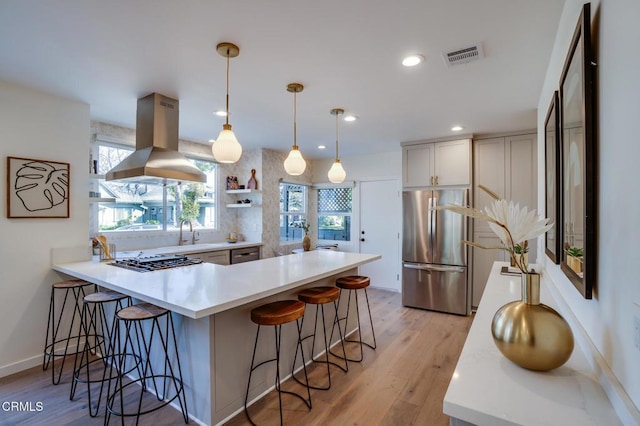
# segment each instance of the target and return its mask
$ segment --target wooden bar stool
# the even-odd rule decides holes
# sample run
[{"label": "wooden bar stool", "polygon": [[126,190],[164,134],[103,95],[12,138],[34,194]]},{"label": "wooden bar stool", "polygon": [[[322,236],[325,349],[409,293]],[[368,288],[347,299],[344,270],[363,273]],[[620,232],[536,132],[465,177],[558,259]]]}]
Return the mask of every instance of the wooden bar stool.
[{"label": "wooden bar stool", "polygon": [[[338,330],[343,353],[344,367],[334,362],[330,361],[329,345],[326,327],[324,305],[333,302],[335,315],[334,320],[332,322],[334,328],[337,323],[335,320],[338,316],[338,299],[340,295],[340,291],[337,287],[321,286],[319,287],[307,288],[298,293],[298,299],[306,304],[310,304],[315,305],[315,320],[313,333],[301,339],[301,342],[312,337],[311,356],[311,362],[323,362],[326,364],[328,383],[326,386],[317,386],[309,384],[310,389],[327,390],[331,388],[331,381],[330,364],[340,368],[343,372],[348,372],[348,366],[342,333],[338,323]],[[324,343],[324,353],[326,357],[325,361],[316,361],[314,357],[317,328],[320,313],[322,317],[322,323]],[[294,373],[298,350],[297,349],[292,368],[292,376],[295,380],[304,385],[295,375]]]},{"label": "wooden bar stool", "polygon": [[[280,416],[280,424],[283,425],[282,404],[282,393],[290,394],[299,398],[311,409],[311,398],[303,349],[301,335],[302,324],[300,320],[304,315],[305,309],[305,304],[300,301],[294,300],[284,300],[270,303],[257,307],[251,311],[251,320],[258,325],[252,358],[250,371],[245,398],[245,412],[250,424],[255,425],[249,414],[247,405],[252,373],[259,367],[271,362],[276,362],[276,369],[275,388],[278,393]],[[298,339],[296,349],[300,349],[306,382],[307,394],[308,400],[298,393],[281,390],[280,385],[280,368],[281,330],[282,325],[296,320],[298,335]],[[274,326],[275,336],[275,347],[276,351],[275,358],[264,361],[254,366],[256,352],[261,326]]]},{"label": "wooden bar stool", "polygon": [[[89,290],[92,283],[82,280],[67,280],[58,282],[52,284],[45,344],[43,354],[43,370],[47,369],[51,361],[54,361],[52,364],[52,384],[57,385],[60,381],[61,377],[67,355],[74,355],[81,351],[80,338],[73,335],[73,330],[76,323],[76,318],[80,323],[81,313],[80,301],[86,296],[85,290]],[[67,316],[71,315],[70,323],[67,331],[63,338],[59,336],[60,327],[66,318],[64,318],[68,300],[71,305],[67,309],[72,310]],[[64,298],[59,312],[57,314],[55,304],[56,294],[64,290]],[[55,366],[55,358],[62,357],[62,362],[56,378]],[[75,340],[76,346],[73,352],[69,352],[70,343]],[[60,353],[63,344],[65,349]]]},{"label": "wooden bar stool", "polygon": [[[341,301],[343,291],[348,291],[347,309],[345,317],[339,318],[335,317],[339,328],[339,322],[345,320],[344,331],[345,341],[355,343],[359,343],[360,349],[360,359],[355,359],[347,358],[350,362],[362,362],[363,358],[363,344],[375,350],[377,345],[367,292],[367,288],[370,284],[370,277],[353,275],[355,276],[349,276],[341,277],[336,280],[336,285],[340,290]],[[367,306],[370,321],[370,325],[373,338],[373,344],[362,341],[362,324],[360,320],[358,297],[358,290],[364,290]],[[357,318],[357,325],[359,338],[356,340],[346,338],[348,320],[351,303],[351,294],[355,292],[355,302]],[[340,355],[332,353],[333,355],[341,358]]]},{"label": "wooden bar stool", "polygon": [[[141,303],[119,310],[116,314],[116,320],[113,333],[116,344],[114,348],[114,361],[110,365],[117,370],[114,389],[111,394],[111,380],[109,384],[106,407],[105,426],[109,423],[111,415],[136,418],[135,424],[138,424],[140,416],[160,409],[178,399],[185,423],[189,422],[186,400],[177,344],[172,316],[169,310],[147,303]],[[142,374],[124,384],[126,371],[133,371],[132,367],[127,367],[126,361],[133,352],[136,362],[139,356]],[[151,358],[159,359],[152,353],[154,338],[160,340],[154,344],[161,346],[163,362],[163,371],[154,371]],[[135,411],[125,410],[125,400],[137,398],[137,407]],[[153,392],[158,402],[154,402],[147,389],[152,384]],[[176,369],[172,366],[171,355],[175,357]],[[124,333],[124,344],[122,341]]]},{"label": "wooden bar stool", "polygon": [[[131,297],[111,290],[104,290],[84,296],[81,320],[81,327],[78,332],[78,341],[82,333],[85,336],[94,336],[94,342],[90,345],[90,338],[85,338],[82,351],[75,357],[73,379],[71,383],[70,400],[73,400],[78,383],[85,383],[87,387],[87,392],[89,411],[91,418],[98,415],[105,382],[112,380],[118,376],[111,374],[107,374],[110,365],[116,359],[113,352],[114,344],[115,312],[131,305]],[[99,383],[100,387],[96,403],[92,405],[92,387],[93,383]],[[137,358],[133,368],[125,373],[129,373],[134,368],[139,368],[141,359]],[[92,353],[97,356],[91,359]]]}]

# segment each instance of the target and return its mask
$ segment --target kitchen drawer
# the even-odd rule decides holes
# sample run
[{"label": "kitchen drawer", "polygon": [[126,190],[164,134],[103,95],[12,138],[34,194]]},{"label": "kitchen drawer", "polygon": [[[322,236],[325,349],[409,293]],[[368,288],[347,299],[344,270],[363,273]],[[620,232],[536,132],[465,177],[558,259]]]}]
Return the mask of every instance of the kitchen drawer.
[{"label": "kitchen drawer", "polygon": [[229,250],[217,250],[219,251],[214,251],[194,253],[190,253],[186,256],[199,259],[204,262],[222,265],[230,265],[230,260],[229,258],[230,254]]},{"label": "kitchen drawer", "polygon": [[248,248],[231,249],[231,264],[235,264],[240,263],[257,260],[261,259],[260,258],[260,247],[246,247]]}]

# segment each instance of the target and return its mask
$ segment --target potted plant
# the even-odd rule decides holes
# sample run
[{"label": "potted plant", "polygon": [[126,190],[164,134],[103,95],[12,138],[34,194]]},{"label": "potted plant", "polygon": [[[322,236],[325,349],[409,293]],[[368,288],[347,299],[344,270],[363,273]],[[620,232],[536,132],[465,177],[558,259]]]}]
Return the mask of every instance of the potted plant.
[{"label": "potted plant", "polygon": [[567,257],[566,258],[567,265],[575,272],[578,274],[582,273],[582,266],[584,253],[584,249],[580,247],[574,247],[568,247],[566,250]]},{"label": "potted plant", "polygon": [[528,265],[528,253],[529,249],[528,244],[528,240],[526,240],[522,243],[515,244],[514,248],[514,252],[515,256],[511,260],[511,267],[516,269],[516,264]]}]

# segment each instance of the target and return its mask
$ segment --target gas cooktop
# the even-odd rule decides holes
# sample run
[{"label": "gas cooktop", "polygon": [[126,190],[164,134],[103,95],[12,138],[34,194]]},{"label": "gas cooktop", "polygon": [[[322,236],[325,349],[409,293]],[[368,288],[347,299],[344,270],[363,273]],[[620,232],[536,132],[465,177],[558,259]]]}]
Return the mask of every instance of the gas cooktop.
[{"label": "gas cooktop", "polygon": [[202,263],[201,259],[190,258],[183,255],[175,254],[177,255],[160,255],[144,257],[139,257],[116,260],[109,265],[117,266],[139,272],[146,272],[172,268],[191,265]]}]

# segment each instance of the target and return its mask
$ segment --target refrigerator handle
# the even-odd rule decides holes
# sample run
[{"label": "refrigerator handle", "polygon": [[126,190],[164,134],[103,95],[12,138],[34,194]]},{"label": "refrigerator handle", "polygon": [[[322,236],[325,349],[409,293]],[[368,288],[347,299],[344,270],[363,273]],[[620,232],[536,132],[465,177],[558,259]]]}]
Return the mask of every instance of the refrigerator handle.
[{"label": "refrigerator handle", "polygon": [[421,264],[407,263],[403,263],[403,267],[407,269],[421,270],[426,271],[448,272],[465,273],[465,267],[461,266],[451,266],[428,264]]},{"label": "refrigerator handle", "polygon": [[433,197],[433,192],[431,192],[431,195],[428,200],[427,221],[428,245],[429,255],[429,259],[433,262],[433,248],[435,243],[433,240],[433,231],[434,233],[433,222],[434,212],[432,208],[435,204],[435,200]]},{"label": "refrigerator handle", "polygon": [[407,263],[403,263],[403,267],[407,269],[424,270],[428,271],[429,269],[427,265],[425,264],[419,264]]},{"label": "refrigerator handle", "polygon": [[425,266],[423,269],[441,272],[451,272],[464,273],[466,268],[461,266],[450,266],[434,265],[430,264]]}]

